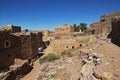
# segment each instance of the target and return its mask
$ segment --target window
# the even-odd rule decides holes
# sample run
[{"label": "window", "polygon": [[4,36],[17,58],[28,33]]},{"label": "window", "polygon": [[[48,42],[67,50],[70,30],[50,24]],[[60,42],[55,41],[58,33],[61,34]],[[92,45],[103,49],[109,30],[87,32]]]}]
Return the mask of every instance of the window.
[{"label": "window", "polygon": [[4,48],[9,48],[10,46],[10,41],[8,40],[7,39],[4,43]]},{"label": "window", "polygon": [[82,44],[80,44],[80,47],[82,47]]},{"label": "window", "polygon": [[65,47],[68,48],[68,46]]},{"label": "window", "polygon": [[74,46],[72,46],[72,49],[74,49]]}]

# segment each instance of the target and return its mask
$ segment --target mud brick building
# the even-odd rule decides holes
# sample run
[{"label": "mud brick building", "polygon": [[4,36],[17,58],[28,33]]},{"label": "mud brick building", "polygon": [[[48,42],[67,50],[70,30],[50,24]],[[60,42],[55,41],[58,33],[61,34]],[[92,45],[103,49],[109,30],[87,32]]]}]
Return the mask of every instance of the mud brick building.
[{"label": "mud brick building", "polygon": [[74,32],[74,28],[71,26],[66,25],[68,24],[64,24],[64,26],[59,26],[55,27],[55,31],[54,32],[50,32],[49,30],[44,31],[44,36],[47,37],[54,37],[67,36],[71,33]]},{"label": "mud brick building", "polygon": [[2,68],[6,68],[10,65],[14,64],[14,60],[16,52],[15,47],[17,46],[14,44],[17,44],[13,41],[15,40],[14,37],[9,33],[11,32],[5,31],[0,31],[0,70]]},{"label": "mud brick building", "polygon": [[21,26],[15,26],[11,24],[9,25],[7,25],[1,28],[1,30],[3,30],[4,32],[4,30],[12,32],[12,33],[17,32],[21,32]]},{"label": "mud brick building", "polygon": [[37,55],[37,51],[39,47],[42,47],[42,33],[40,32],[33,32],[35,33],[29,32],[22,32],[20,33],[13,33],[13,35],[17,37],[16,41],[14,41],[18,44],[16,44],[17,46],[17,50],[16,57],[22,59],[28,59],[33,57]]},{"label": "mud brick building", "polygon": [[113,18],[112,21],[112,28],[111,37],[111,41],[119,46],[120,46],[120,16],[117,16]]},{"label": "mud brick building", "polygon": [[56,40],[52,42],[51,41],[52,51],[56,52],[60,51],[60,52],[65,50],[74,49],[80,47],[80,45],[76,40],[70,39],[68,40]]},{"label": "mud brick building", "polygon": [[115,12],[110,14],[108,14],[101,16],[100,22],[97,22],[90,25],[90,27],[92,30],[95,29],[95,33],[98,34],[106,34],[111,32],[112,28],[112,23],[111,25],[112,18],[116,16],[120,16],[120,10],[119,12]]},{"label": "mud brick building", "polygon": [[14,64],[14,60],[15,58],[24,59],[30,59],[36,56],[37,56],[39,46],[40,47],[42,47],[42,33],[40,32],[18,32],[22,29],[21,28],[12,26],[12,28],[8,28],[8,26],[4,27],[4,28],[0,29],[0,69],[4,68],[8,68],[10,65]]},{"label": "mud brick building", "polygon": [[50,45],[51,47],[51,51],[54,52],[61,52],[65,50],[67,50],[79,48],[86,46],[92,42],[94,38],[94,36],[92,35],[90,35],[88,36],[73,37],[67,37],[67,36],[60,39],[56,39],[52,41],[51,41]]}]

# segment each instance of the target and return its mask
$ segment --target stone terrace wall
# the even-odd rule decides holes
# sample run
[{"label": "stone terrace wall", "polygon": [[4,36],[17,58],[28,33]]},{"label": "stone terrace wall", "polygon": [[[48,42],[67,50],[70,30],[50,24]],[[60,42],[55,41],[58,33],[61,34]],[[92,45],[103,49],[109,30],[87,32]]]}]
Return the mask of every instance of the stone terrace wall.
[{"label": "stone terrace wall", "polygon": [[73,37],[64,37],[60,39],[58,39],[51,41],[50,45],[52,52],[61,52],[65,50],[75,49],[78,48],[86,46],[92,42],[93,42],[94,36],[95,35],[90,35],[88,36]]}]

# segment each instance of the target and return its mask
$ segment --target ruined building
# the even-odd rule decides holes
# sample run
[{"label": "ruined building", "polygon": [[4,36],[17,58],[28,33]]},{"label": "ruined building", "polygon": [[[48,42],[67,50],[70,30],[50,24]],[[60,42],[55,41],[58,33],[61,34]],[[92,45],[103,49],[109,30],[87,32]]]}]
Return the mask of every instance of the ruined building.
[{"label": "ruined building", "polygon": [[119,46],[120,46],[120,16],[117,16],[113,18],[112,21],[112,26],[111,37],[111,41]]},{"label": "ruined building", "polygon": [[1,28],[0,30],[4,31],[6,31],[4,30],[9,31],[13,33],[17,32],[21,32],[21,27],[19,26],[15,26],[11,24],[12,25],[8,24],[10,25],[7,25]]},{"label": "ruined building", "polygon": [[14,37],[9,33],[11,32],[5,31],[0,31],[0,70],[2,68],[6,68],[10,65],[14,64],[14,60],[16,52],[15,47],[16,49],[16,45],[14,44],[18,44],[13,41],[15,40]]},{"label": "ruined building", "polygon": [[17,47],[17,51],[19,52],[16,53],[16,57],[22,59],[28,59],[33,57],[37,55],[37,51],[39,47],[42,47],[42,33],[38,32],[33,33],[31,32],[22,32],[20,33],[12,33],[14,34],[12,35],[17,37],[16,40],[17,45],[16,43]]},{"label": "ruined building", "polygon": [[92,30],[95,29],[95,33],[98,34],[106,34],[111,32],[112,26],[111,22],[113,17],[118,16],[120,16],[120,10],[119,12],[115,12],[110,14],[108,14],[101,16],[100,22],[97,22],[90,25],[90,29]]},{"label": "ruined building", "polygon": [[44,36],[47,37],[54,37],[67,36],[71,33],[74,32],[74,28],[71,26],[66,25],[68,24],[64,24],[64,26],[61,26],[55,27],[55,31],[54,32],[50,32],[49,30],[44,31]]},{"label": "ruined building", "polygon": [[38,48],[42,46],[42,33],[40,32],[21,32],[21,27],[16,27],[15,25],[15,28],[12,24],[12,27],[7,26],[3,28],[0,29],[0,68],[7,68],[11,65],[14,64],[14,60],[15,58],[24,59],[30,59],[36,56],[37,54]]},{"label": "ruined building", "polygon": [[60,39],[56,39],[52,41],[51,41],[50,45],[51,47],[51,51],[54,52],[61,52],[65,50],[69,50],[83,47],[88,45],[93,41],[94,37],[94,35],[90,35],[88,36],[73,37],[63,37]]}]

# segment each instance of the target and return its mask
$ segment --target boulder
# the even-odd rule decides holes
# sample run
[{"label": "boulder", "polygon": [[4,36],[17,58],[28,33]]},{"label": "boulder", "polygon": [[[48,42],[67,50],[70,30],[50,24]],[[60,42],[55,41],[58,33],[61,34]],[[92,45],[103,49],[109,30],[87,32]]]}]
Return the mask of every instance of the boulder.
[{"label": "boulder", "polygon": [[111,80],[113,74],[109,72],[104,72],[102,75],[102,80]]},{"label": "boulder", "polygon": [[98,78],[96,79],[101,79],[102,77],[103,72],[102,69],[98,68],[94,68],[94,74],[93,72],[94,77]]}]

